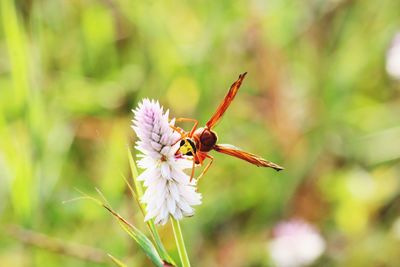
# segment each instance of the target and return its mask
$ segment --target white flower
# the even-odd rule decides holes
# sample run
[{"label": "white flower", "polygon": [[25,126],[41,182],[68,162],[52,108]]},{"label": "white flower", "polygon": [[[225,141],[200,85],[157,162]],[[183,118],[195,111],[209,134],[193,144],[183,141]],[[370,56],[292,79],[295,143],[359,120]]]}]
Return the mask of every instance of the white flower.
[{"label": "white flower", "polygon": [[314,262],[325,250],[325,242],[324,240],[315,228],[303,221],[299,220],[294,220],[278,224],[273,233],[274,237],[270,242],[268,246],[271,258],[275,265],[279,267],[290,267],[305,266]]},{"label": "white flower", "polygon": [[141,200],[146,204],[146,210],[147,214],[145,220],[155,218],[155,224],[165,224],[168,220],[170,215],[179,220],[186,216],[190,216],[194,214],[194,210],[192,206],[201,204],[201,194],[196,192],[195,181],[189,182],[190,178],[183,170],[192,167],[192,161],[175,154],[179,147],[179,141],[180,135],[169,126],[174,124],[174,120],[169,121],[169,114],[168,110],[164,113],[163,109],[157,101],[144,99],[133,112],[134,112],[133,128],[139,140],[136,143],[136,147],[142,154],[138,156],[142,158],[137,162],[139,167],[145,169],[137,179],[144,182],[146,190]]},{"label": "white flower", "polygon": [[391,43],[391,45],[387,52],[386,59],[386,69],[389,75],[396,79],[400,79],[400,33],[397,33],[394,37]]}]

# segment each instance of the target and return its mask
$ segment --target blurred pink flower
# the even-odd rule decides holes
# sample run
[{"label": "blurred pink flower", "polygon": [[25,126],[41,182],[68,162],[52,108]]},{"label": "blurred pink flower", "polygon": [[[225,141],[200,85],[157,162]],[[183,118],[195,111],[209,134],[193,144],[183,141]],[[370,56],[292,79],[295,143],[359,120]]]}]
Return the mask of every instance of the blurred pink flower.
[{"label": "blurred pink flower", "polygon": [[273,231],[273,236],[268,245],[268,249],[272,260],[276,267],[292,267],[305,266],[311,264],[320,256],[321,256],[325,249],[325,241],[314,227],[301,220],[290,220],[292,221],[282,222],[277,225]]},{"label": "blurred pink flower", "polygon": [[391,44],[391,45],[387,52],[386,59],[386,69],[389,75],[396,79],[400,79],[400,33],[397,33],[393,38]]},{"label": "blurred pink flower", "polygon": [[169,121],[169,111],[164,112],[159,103],[153,100],[144,99],[133,112],[134,112],[133,128],[139,139],[136,143],[136,148],[143,153],[137,156],[142,158],[137,162],[140,168],[145,169],[137,179],[143,181],[146,190],[141,200],[146,204],[146,213],[145,221],[154,218],[156,224],[165,224],[171,215],[178,220],[182,219],[185,216],[190,216],[194,214],[194,210],[192,206],[201,204],[201,194],[196,192],[195,181],[189,182],[190,178],[183,170],[192,167],[192,161],[181,157],[176,157],[175,153],[179,148],[179,141],[180,135],[171,129],[170,125],[174,125],[174,120]]}]

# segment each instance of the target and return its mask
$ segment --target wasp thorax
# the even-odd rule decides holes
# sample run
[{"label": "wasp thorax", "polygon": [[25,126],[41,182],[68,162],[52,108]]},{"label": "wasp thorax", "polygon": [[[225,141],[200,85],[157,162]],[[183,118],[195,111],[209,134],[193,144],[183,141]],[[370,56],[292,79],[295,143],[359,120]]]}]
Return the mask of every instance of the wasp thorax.
[{"label": "wasp thorax", "polygon": [[217,137],[216,133],[206,128],[200,128],[194,133],[199,137],[200,145],[200,150],[204,152],[208,152],[208,151],[212,150],[215,145],[217,141]]}]

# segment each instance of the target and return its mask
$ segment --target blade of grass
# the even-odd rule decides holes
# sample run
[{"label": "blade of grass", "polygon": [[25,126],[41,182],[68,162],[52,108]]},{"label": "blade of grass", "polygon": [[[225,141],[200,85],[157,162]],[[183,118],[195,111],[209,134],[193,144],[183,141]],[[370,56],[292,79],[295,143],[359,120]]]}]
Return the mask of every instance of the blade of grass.
[{"label": "blade of grass", "polygon": [[139,198],[143,195],[143,189],[141,184],[137,179],[138,175],[139,176],[136,166],[135,162],[132,156],[131,150],[128,147],[128,156],[130,168],[132,175],[134,186],[134,190],[136,194]]},{"label": "blade of grass", "polygon": [[[139,206],[144,216],[146,215],[145,208],[144,204],[140,200],[143,194],[143,188],[141,183],[137,180],[138,174],[137,168],[131,152],[128,147],[128,155],[130,168],[131,170],[133,183],[134,187],[132,187],[125,178],[127,185]],[[152,238],[155,243],[156,248],[162,258],[169,263],[176,265],[174,261],[168,253],[163,244],[159,235],[156,227],[153,220],[148,220],[146,223],[150,231]]]},{"label": "blade of grass", "polygon": [[171,221],[174,234],[175,240],[180,258],[182,266],[183,267],[190,267],[190,263],[185,246],[183,237],[179,222],[180,221],[175,220],[171,215]]},{"label": "blade of grass", "polygon": [[116,258],[110,254],[107,254],[108,256],[117,266],[122,267],[127,267],[127,265],[126,265],[121,261]]},{"label": "blade of grass", "polygon": [[[7,0],[2,0],[0,3],[0,21],[4,32],[5,42],[7,48],[11,69],[13,97],[9,100],[12,108],[10,111],[20,114],[23,123],[29,123],[28,116],[30,111],[29,104],[29,93],[30,89],[28,75],[29,58],[28,53],[28,39],[22,23],[18,15],[18,11],[15,5],[15,1]],[[14,147],[16,154],[9,155],[11,161],[16,165],[14,177],[11,186],[11,202],[18,218],[28,224],[32,221],[32,213],[37,203],[34,191],[35,187],[34,166],[31,155],[32,151],[30,145],[25,145],[20,147]],[[16,143],[21,143],[22,136],[17,135],[19,139]],[[34,140],[28,140],[28,144]]]},{"label": "blade of grass", "polygon": [[163,262],[156,249],[150,240],[141,232],[135,227],[114,211],[109,207],[105,205],[102,206],[109,211],[116,219],[118,219],[120,225],[125,231],[129,235],[137,242],[145,253],[155,265],[161,267],[164,265]]},{"label": "blade of grass", "polygon": [[[157,250],[151,241],[137,228],[126,220],[109,206],[102,201],[86,194],[78,190],[83,196],[85,198],[93,201],[104,208],[116,218],[121,227],[140,247],[147,256],[148,256],[155,266],[159,267],[163,267],[164,263],[158,253]],[[104,197],[102,193],[98,190],[97,190],[103,199]]]}]

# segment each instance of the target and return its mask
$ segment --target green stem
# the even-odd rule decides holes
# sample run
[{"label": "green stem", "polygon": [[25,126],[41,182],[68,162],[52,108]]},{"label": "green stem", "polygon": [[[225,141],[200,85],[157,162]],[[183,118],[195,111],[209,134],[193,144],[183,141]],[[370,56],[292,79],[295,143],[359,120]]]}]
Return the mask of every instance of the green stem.
[{"label": "green stem", "polygon": [[172,217],[171,216],[171,221],[175,239],[176,245],[178,249],[179,254],[182,266],[183,267],[190,267],[190,263],[186,250],[183,237],[180,226],[179,222]]}]

